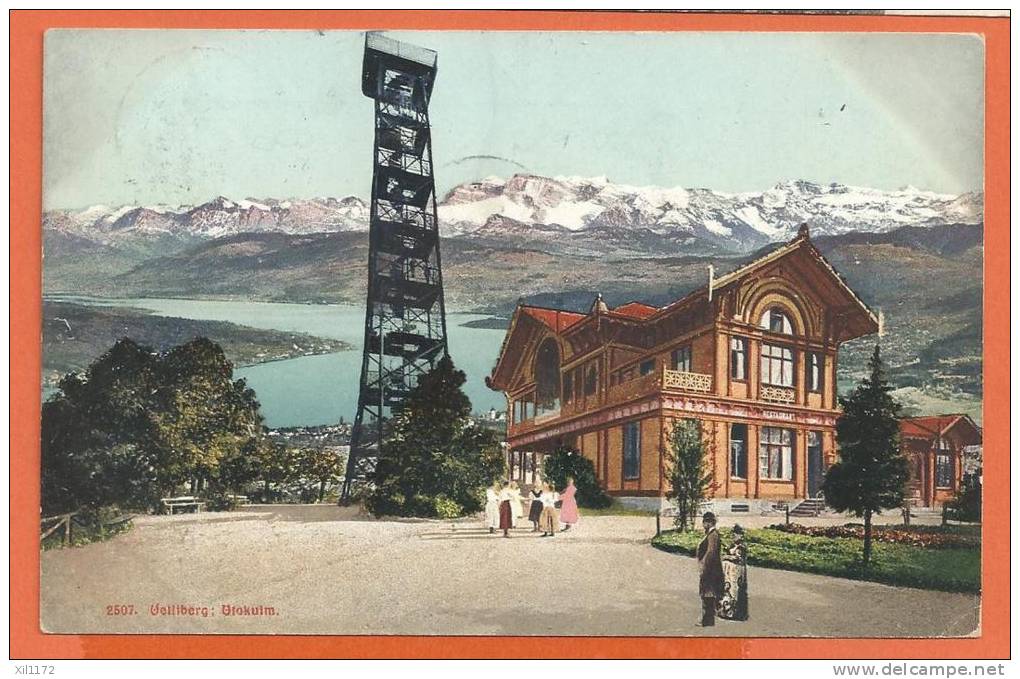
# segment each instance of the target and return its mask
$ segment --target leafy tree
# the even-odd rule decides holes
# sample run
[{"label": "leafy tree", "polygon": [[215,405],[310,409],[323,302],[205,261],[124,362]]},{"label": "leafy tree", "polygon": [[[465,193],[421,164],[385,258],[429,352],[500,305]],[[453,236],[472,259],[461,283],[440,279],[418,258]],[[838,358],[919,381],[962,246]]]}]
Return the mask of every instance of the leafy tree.
[{"label": "leafy tree", "polygon": [[599,484],[593,463],[571,447],[561,446],[552,454],[544,457],[541,477],[560,490],[566,487],[568,478],[573,478],[577,489],[576,499],[579,506],[595,508],[607,507],[613,502]]},{"label": "leafy tree", "polygon": [[869,363],[870,375],[848,396],[840,399],[843,412],[836,424],[836,436],[839,449],[839,460],[828,469],[822,488],[827,504],[838,511],[848,511],[864,519],[863,565],[868,567],[872,550],[872,516],[882,510],[902,507],[904,500],[904,487],[908,477],[907,462],[900,448],[899,432],[900,406],[890,394],[891,388],[886,381],[879,347],[877,343]]},{"label": "leafy tree", "polygon": [[317,484],[317,496],[318,502],[323,502],[327,487],[332,484],[336,484],[342,477],[345,469],[347,457],[336,448],[325,447],[323,448],[303,448],[298,451],[300,473],[301,477]]},{"label": "leafy tree", "polygon": [[243,466],[236,459],[251,455],[264,435],[258,402],[242,380],[232,380],[232,367],[217,345],[201,337],[161,355],[128,339],[121,340],[80,374],[69,374],[60,381],[59,391],[43,405],[42,430],[42,500],[44,512],[65,511],[114,505],[140,507],[158,505],[158,500],[186,481],[219,482],[226,462],[229,476]]},{"label": "leafy tree", "polygon": [[464,373],[456,369],[447,355],[430,371],[421,377],[418,384],[408,396],[403,411],[394,418],[391,435],[384,441],[372,480],[374,486],[368,495],[366,506],[375,515],[432,516],[470,513],[482,508],[484,488],[504,472],[503,456],[494,432],[476,426],[470,419],[471,403],[461,388],[466,380]]},{"label": "leafy tree", "polygon": [[706,470],[705,461],[706,452],[699,421],[691,419],[675,420],[668,435],[666,459],[669,469],[669,479],[670,489],[666,496],[676,503],[677,511],[675,518],[676,527],[682,532],[693,528],[700,503],[706,498],[711,488],[712,474]]}]

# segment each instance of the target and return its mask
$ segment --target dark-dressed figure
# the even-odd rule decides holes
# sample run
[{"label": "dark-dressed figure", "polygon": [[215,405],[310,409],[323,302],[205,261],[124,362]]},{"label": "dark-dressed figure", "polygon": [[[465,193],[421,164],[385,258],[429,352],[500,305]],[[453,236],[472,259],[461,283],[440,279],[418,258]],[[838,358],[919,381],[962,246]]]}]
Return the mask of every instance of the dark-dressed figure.
[{"label": "dark-dressed figure", "polygon": [[533,532],[539,531],[539,523],[544,506],[541,499],[543,492],[539,484],[532,488],[530,493],[532,498],[529,510],[528,518],[533,524]]},{"label": "dark-dressed figure", "polygon": [[504,481],[501,491],[498,496],[499,506],[498,510],[499,514],[499,529],[503,531],[503,537],[510,538],[509,532],[514,523],[513,510],[513,494],[508,481]]},{"label": "dark-dressed figure", "polygon": [[702,602],[702,613],[701,626],[715,626],[716,604],[723,594],[724,579],[721,555],[721,541],[716,525],[716,516],[711,512],[705,512],[702,518],[705,536],[699,544],[696,553],[700,574],[699,591]]},{"label": "dark-dressed figure", "polygon": [[734,543],[723,557],[724,589],[718,607],[718,615],[722,618],[738,621],[745,621],[749,618],[748,601],[747,562],[747,552],[744,540],[744,529],[737,524],[733,530]]}]

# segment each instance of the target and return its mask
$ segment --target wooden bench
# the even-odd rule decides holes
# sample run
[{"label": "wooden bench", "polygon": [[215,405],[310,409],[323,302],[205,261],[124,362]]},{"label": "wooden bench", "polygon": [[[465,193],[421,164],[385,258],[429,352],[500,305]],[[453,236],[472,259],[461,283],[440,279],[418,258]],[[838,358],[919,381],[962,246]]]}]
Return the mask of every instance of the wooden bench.
[{"label": "wooden bench", "polygon": [[166,513],[173,515],[175,509],[186,509],[191,508],[195,513],[200,512],[206,503],[192,496],[183,496],[172,498],[162,498],[161,502]]},{"label": "wooden bench", "polygon": [[227,498],[236,506],[244,506],[250,504],[250,499],[245,495],[227,495]]}]

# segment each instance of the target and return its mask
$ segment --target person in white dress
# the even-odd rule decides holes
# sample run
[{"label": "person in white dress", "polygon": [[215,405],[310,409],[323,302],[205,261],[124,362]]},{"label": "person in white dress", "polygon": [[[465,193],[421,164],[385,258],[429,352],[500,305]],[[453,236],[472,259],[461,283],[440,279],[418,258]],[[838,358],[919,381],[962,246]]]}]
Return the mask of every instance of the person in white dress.
[{"label": "person in white dress", "polygon": [[517,528],[518,519],[524,515],[521,491],[516,481],[511,481],[509,488],[510,489],[512,513],[513,527]]},{"label": "person in white dress", "polygon": [[491,486],[486,489],[485,521],[490,533],[494,533],[499,526],[499,499],[500,485],[498,481],[494,481]]}]

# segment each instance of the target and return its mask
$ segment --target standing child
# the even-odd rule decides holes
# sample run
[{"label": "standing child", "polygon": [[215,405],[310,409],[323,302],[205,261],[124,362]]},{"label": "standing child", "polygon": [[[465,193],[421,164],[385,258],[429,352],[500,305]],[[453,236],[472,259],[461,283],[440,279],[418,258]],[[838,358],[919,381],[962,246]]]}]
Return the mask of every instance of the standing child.
[{"label": "standing child", "polygon": [[513,526],[514,521],[513,516],[512,500],[513,496],[511,491],[509,482],[504,482],[503,486],[498,496],[499,502],[499,527],[503,532],[503,537],[510,538],[509,531]]},{"label": "standing child", "polygon": [[533,532],[539,531],[539,524],[543,509],[543,505],[542,500],[543,490],[541,485],[537,485],[531,489],[531,501],[528,518],[533,524]]},{"label": "standing child", "polygon": [[540,519],[540,525],[543,532],[541,537],[554,537],[559,527],[559,515],[556,505],[559,500],[559,494],[555,492],[549,484],[543,484],[542,495],[541,499],[543,507],[542,513]]},{"label": "standing child", "polygon": [[572,477],[567,477],[567,485],[560,497],[562,503],[560,511],[560,521],[565,524],[564,531],[569,530],[573,524],[577,523],[579,519],[579,515],[577,503],[575,497],[577,490]]},{"label": "standing child", "polygon": [[498,481],[494,481],[490,487],[486,489],[485,520],[490,533],[494,533],[499,524],[499,485]]},{"label": "standing child", "polygon": [[519,487],[516,481],[511,481],[510,486],[512,518],[513,527],[517,528],[517,522],[518,518],[523,516],[523,510],[521,492]]}]

